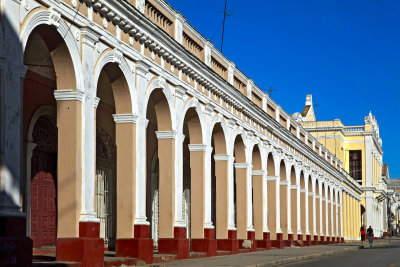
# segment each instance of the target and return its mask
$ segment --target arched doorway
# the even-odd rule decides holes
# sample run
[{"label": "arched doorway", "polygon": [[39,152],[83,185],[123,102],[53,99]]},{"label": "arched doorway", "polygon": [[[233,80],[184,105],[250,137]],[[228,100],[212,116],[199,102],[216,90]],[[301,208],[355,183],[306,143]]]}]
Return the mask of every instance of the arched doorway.
[{"label": "arched doorway", "polygon": [[[70,205],[71,199],[56,200],[63,197],[59,191],[65,192],[65,187],[57,188],[58,183],[62,184],[62,180],[66,177],[65,173],[58,171],[60,164],[69,165],[62,160],[63,153],[58,144],[59,134],[64,135],[64,131],[57,131],[58,124],[57,105],[54,95],[55,90],[77,88],[74,69],[67,45],[56,29],[47,25],[41,25],[33,29],[26,41],[24,53],[24,65],[28,68],[24,78],[23,99],[23,136],[26,146],[24,150],[25,157],[24,172],[26,179],[24,185],[25,196],[23,209],[27,214],[27,232],[34,241],[34,247],[49,246],[55,245],[56,238],[60,235],[60,231],[68,234],[76,221],[71,222],[74,218],[63,219],[70,216],[57,216],[57,211],[62,210],[70,215],[75,213],[75,207]],[[58,206],[69,206],[68,210],[63,209]]]},{"label": "arched doorway", "polygon": [[146,202],[148,203],[146,213],[147,217],[150,221],[150,236],[153,240],[153,244],[154,248],[158,248],[159,212],[159,164],[158,153],[159,152],[155,151],[150,162],[149,170],[147,176],[148,178],[146,186],[147,186],[147,193],[148,191]]},{"label": "arched doorway", "polygon": [[95,205],[96,209],[95,209],[97,217],[100,219],[100,237],[104,239],[105,246],[110,250],[115,248],[115,243],[116,229],[115,225],[116,209],[116,165],[115,167],[116,149],[115,144],[112,137],[106,130],[100,127],[96,127],[96,164],[95,187],[95,196],[96,200]]},{"label": "arched doorway", "polygon": [[51,121],[45,116],[40,116],[33,127],[32,138],[36,146],[32,153],[31,166],[31,236],[34,247],[50,246],[54,246],[56,241],[57,209],[57,180],[56,176],[57,172],[57,132],[55,127]]}]

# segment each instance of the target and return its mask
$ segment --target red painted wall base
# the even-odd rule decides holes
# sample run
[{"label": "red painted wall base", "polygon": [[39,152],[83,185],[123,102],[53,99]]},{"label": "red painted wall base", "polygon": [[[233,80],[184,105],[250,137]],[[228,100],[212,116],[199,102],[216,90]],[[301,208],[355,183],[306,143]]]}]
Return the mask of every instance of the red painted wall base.
[{"label": "red painted wall base", "polygon": [[197,252],[206,252],[208,257],[209,256],[216,256],[217,254],[217,241],[215,238],[215,229],[204,229],[204,239],[192,239],[191,242],[192,247],[192,251]]},{"label": "red painted wall base", "polygon": [[32,258],[33,244],[32,240],[28,237],[26,237],[26,221],[25,217],[0,217],[0,266],[8,266],[12,267],[21,266],[32,266]]},{"label": "red painted wall base", "polygon": [[180,227],[175,227],[174,230],[174,238],[160,238],[158,244],[159,253],[162,254],[173,254],[177,255],[177,259],[185,259],[189,257],[189,248],[190,250],[189,243],[189,239],[187,239],[186,230],[186,228]]},{"label": "red painted wall base", "polygon": [[217,246],[218,250],[226,251],[230,251],[233,255],[234,254],[238,253],[239,249],[239,240],[237,240],[237,234],[236,230],[228,230],[228,239],[218,239],[217,242]]},{"label": "red painted wall base", "polygon": [[276,240],[272,240],[271,246],[279,249],[283,249],[284,247],[283,234],[281,233],[277,233],[276,235],[277,239]]},{"label": "red painted wall base", "polygon": [[313,238],[312,245],[319,245],[319,242],[318,237],[316,234]]},{"label": "red painted wall base", "polygon": [[104,265],[104,240],[99,237],[100,228],[100,224],[96,222],[79,222],[79,237],[71,238],[58,238],[56,244],[56,257],[57,261],[62,261],[77,262],[81,263],[81,267],[95,267]]},{"label": "red painted wall base", "polygon": [[271,250],[271,246],[270,233],[265,232],[264,234],[263,232],[263,240],[258,240],[256,241],[257,247],[258,248],[262,248],[266,250]]},{"label": "red painted wall base", "polygon": [[257,244],[255,240],[255,231],[248,231],[247,234],[247,240],[249,240],[251,242],[250,247],[244,246],[242,245],[245,245],[244,240],[239,240],[239,249],[248,249],[252,252],[257,250]]},{"label": "red painted wall base", "polygon": [[80,262],[82,267],[98,267],[96,266],[102,267],[104,264],[104,243],[103,239],[99,238],[92,238],[81,237],[77,238],[61,238],[57,239],[56,248],[56,257],[57,261]]},{"label": "red painted wall base", "polygon": [[149,264],[153,262],[153,241],[150,237],[150,225],[134,225],[134,238],[122,238],[116,240],[116,257],[124,257],[137,258],[144,261]]}]

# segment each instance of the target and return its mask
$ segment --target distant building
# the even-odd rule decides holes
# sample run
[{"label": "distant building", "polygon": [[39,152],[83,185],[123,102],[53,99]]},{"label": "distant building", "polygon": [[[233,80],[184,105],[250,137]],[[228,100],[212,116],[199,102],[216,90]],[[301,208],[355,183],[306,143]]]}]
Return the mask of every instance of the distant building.
[{"label": "distant building", "polygon": [[364,124],[355,126],[345,126],[340,119],[318,121],[314,112],[312,99],[312,95],[307,95],[305,106],[302,112],[293,114],[294,119],[298,122],[310,133],[325,147],[329,150],[325,157],[332,156],[332,154],[342,162],[344,170],[350,174],[362,187],[363,191],[361,206],[362,223],[374,227],[376,235],[382,235],[386,228],[386,203],[387,195],[388,167],[384,168],[383,159],[382,140],[379,134],[379,126],[375,117],[371,112],[364,119]]},{"label": "distant building", "polygon": [[390,200],[388,204],[388,212],[389,216],[390,228],[395,230],[396,233],[399,233],[400,215],[400,178],[390,178],[388,182],[388,196]]}]

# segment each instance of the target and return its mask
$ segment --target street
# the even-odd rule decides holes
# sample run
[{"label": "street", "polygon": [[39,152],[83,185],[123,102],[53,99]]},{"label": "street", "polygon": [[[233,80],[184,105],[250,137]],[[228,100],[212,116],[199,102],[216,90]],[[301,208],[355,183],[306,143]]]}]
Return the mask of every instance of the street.
[{"label": "street", "polygon": [[388,266],[393,267],[400,267],[400,242],[394,242],[387,245],[376,247],[372,246],[371,249],[367,244],[364,249],[357,250],[345,252],[338,255],[328,256],[291,264],[285,264],[285,266],[296,267],[305,266],[310,267],[315,266],[334,267],[338,266],[343,267],[347,267],[359,266],[365,267],[369,266],[378,267]]}]

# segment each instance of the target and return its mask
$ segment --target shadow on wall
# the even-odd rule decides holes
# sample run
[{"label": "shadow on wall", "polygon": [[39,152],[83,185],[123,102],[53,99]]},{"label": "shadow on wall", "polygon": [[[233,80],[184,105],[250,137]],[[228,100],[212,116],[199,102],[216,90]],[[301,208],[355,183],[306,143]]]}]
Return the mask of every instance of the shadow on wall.
[{"label": "shadow on wall", "polygon": [[32,263],[32,240],[26,236],[26,215],[23,211],[23,197],[25,192],[23,163],[24,155],[24,145],[22,136],[23,114],[22,104],[23,96],[23,80],[27,69],[23,64],[23,56],[24,58],[23,46],[20,40],[19,31],[20,25],[19,16],[11,16],[9,13],[19,10],[19,3],[12,1],[4,1],[0,7],[1,14],[0,19],[0,266],[30,266]]}]

